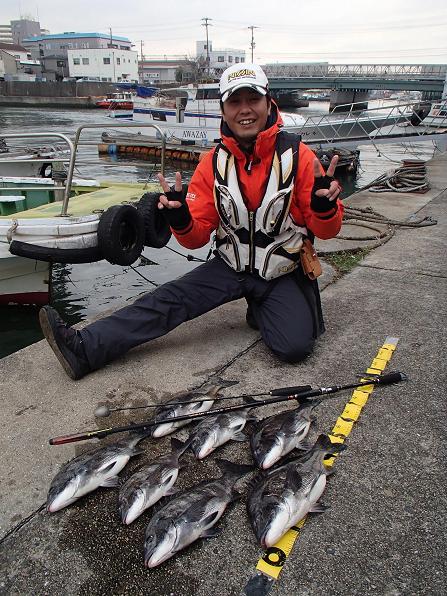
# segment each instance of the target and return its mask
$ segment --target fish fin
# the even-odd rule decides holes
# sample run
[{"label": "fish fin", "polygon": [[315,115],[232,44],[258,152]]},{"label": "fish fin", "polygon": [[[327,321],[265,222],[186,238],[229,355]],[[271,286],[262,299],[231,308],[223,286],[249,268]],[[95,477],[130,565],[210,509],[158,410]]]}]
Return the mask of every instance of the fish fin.
[{"label": "fish fin", "polygon": [[164,496],[170,496],[179,492],[179,489],[171,487],[168,491],[166,491]]},{"label": "fish fin", "polygon": [[295,448],[296,449],[304,451],[308,451],[313,447],[313,443],[305,439],[301,441]]},{"label": "fish fin", "polygon": [[204,531],[200,536],[200,537],[205,539],[208,538],[214,538],[220,535],[222,531],[222,529],[217,527],[212,527],[205,530]]},{"label": "fish fin", "polygon": [[232,438],[232,440],[240,442],[243,442],[248,440],[248,437],[242,432],[237,432]]},{"label": "fish fin", "polygon": [[259,403],[254,397],[250,396],[247,396],[243,398],[243,402],[247,404],[254,404]]},{"label": "fish fin", "polygon": [[292,485],[292,490],[299,490],[302,484],[302,478],[301,476],[296,469],[292,468],[290,468],[287,472],[287,483],[291,485]]},{"label": "fish fin", "polygon": [[114,476],[109,478],[108,478],[103,481],[100,486],[108,488],[113,488],[119,486],[120,482],[118,476]]},{"label": "fish fin", "polygon": [[323,513],[328,509],[331,507],[319,501],[312,505],[313,506],[309,509],[309,513]]},{"label": "fish fin", "polygon": [[232,503],[241,500],[244,495],[240,492],[237,489],[236,491],[233,487],[232,494],[232,498],[230,502]]}]

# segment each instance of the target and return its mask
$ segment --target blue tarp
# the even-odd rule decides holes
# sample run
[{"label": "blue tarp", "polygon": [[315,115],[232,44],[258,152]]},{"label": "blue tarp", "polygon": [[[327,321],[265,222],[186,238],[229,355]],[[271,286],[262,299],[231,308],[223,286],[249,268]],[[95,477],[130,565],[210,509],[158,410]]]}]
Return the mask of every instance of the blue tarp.
[{"label": "blue tarp", "polygon": [[115,85],[121,89],[128,90],[135,90],[139,97],[150,97],[154,95],[160,89],[156,87],[148,87],[136,84],[137,83],[119,83]]}]

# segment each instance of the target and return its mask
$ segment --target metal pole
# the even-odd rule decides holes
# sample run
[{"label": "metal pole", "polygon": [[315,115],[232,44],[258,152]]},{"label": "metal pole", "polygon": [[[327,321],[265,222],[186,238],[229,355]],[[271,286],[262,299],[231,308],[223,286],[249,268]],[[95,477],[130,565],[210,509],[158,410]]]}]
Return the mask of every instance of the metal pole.
[{"label": "metal pole", "polygon": [[250,46],[251,48],[251,61],[253,64],[254,56],[254,50],[256,43],[255,45],[254,38],[254,29],[259,27],[255,26],[249,26],[248,29],[251,29],[251,42]]},{"label": "metal pole", "polygon": [[207,17],[201,19],[202,21],[206,21],[201,25],[206,27],[206,44],[207,56],[206,60],[207,66],[207,73],[208,79],[210,76],[210,66],[209,47],[208,26],[210,26],[207,22],[213,19],[211,19]]},{"label": "metal pole", "polygon": [[[82,130],[86,129],[107,128],[104,124],[96,124],[94,125],[84,125],[79,127],[76,132],[74,142],[72,146],[73,150],[70,156],[70,160],[68,170],[63,203],[61,212],[61,216],[66,216],[67,213],[75,164],[77,149],[79,144],[79,140]],[[165,135],[159,126],[152,124],[130,123],[115,123],[112,128],[126,127],[133,128],[142,128],[147,127],[156,129],[160,136],[162,147],[160,170],[162,175],[164,175],[165,167],[165,161],[166,139]],[[7,135],[2,135],[3,137],[7,137]],[[32,136],[30,133],[28,136]]]}]

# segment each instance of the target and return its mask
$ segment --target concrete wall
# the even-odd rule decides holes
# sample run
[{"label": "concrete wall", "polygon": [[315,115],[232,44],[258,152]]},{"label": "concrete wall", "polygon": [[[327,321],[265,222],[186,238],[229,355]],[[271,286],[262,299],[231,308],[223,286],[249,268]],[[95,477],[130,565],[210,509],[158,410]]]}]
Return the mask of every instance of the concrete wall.
[{"label": "concrete wall", "polygon": [[11,97],[60,98],[99,97],[116,91],[116,87],[112,84],[96,82],[85,82],[77,83],[73,81],[59,82],[34,82],[12,81],[0,81],[0,96]]}]

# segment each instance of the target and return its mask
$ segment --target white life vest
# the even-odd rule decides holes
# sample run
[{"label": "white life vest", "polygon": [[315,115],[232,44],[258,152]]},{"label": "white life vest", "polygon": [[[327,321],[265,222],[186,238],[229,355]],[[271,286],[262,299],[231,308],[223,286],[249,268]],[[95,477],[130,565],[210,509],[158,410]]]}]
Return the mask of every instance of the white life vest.
[{"label": "white life vest", "polygon": [[221,221],[216,233],[216,247],[223,259],[235,270],[256,273],[263,278],[269,280],[291,272],[298,266],[303,239],[303,235],[307,235],[307,229],[294,223],[290,215],[290,207],[298,164],[299,135],[281,132],[277,136],[269,177],[264,195],[256,211],[248,211],[239,185],[234,157],[223,144],[219,144],[215,151],[213,164],[215,180],[214,187],[214,200]]}]

